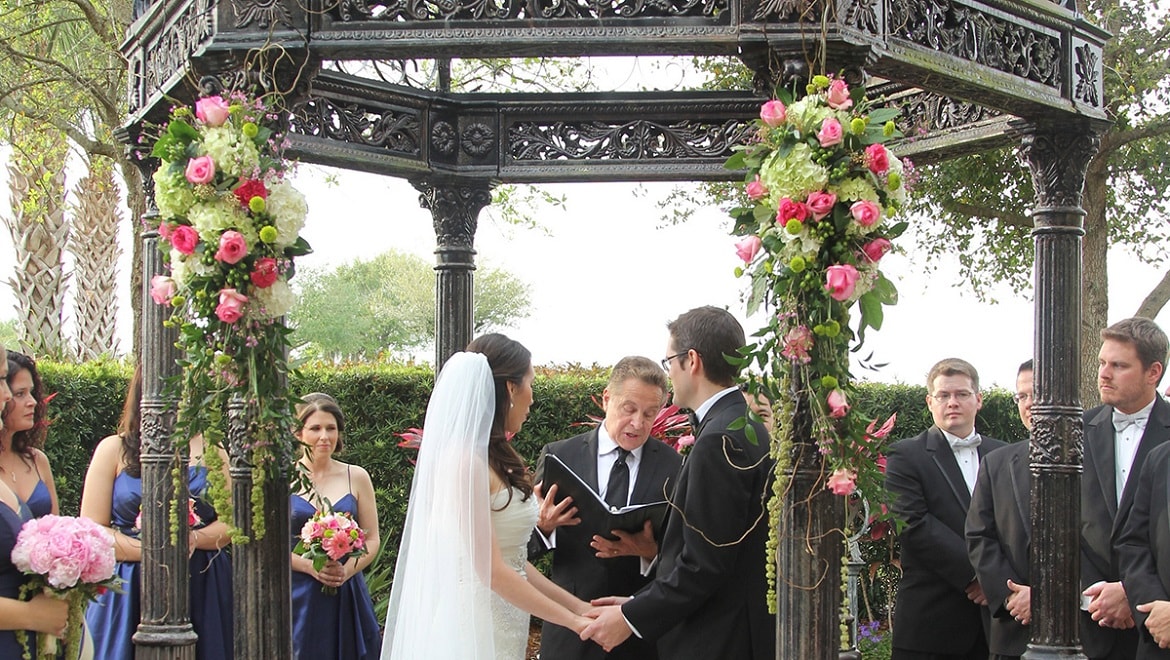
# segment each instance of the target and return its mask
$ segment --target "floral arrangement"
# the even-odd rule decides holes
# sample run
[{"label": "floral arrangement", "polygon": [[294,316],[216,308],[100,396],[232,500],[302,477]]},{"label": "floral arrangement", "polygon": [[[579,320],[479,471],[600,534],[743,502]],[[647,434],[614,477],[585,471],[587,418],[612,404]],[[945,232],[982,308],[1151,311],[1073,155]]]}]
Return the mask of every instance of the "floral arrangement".
[{"label": "floral arrangement", "polygon": [[[306,199],[285,179],[288,166],[282,155],[283,138],[272,128],[280,117],[264,100],[238,93],[199,99],[193,108],[177,107],[155,142],[151,155],[161,161],[154,177],[156,201],[162,220],[158,228],[170,274],[153,276],[150,291],[154,302],[174,309],[168,324],[179,328],[182,374],[177,438],[188,438],[200,433],[214,446],[223,447],[226,429],[225,410],[232,399],[245,403],[254,472],[253,504],[257,538],[263,537],[263,503],[259,486],[269,477],[279,477],[284,466],[293,464],[297,450],[292,403],[284,394],[289,331],[280,320],[295,300],[288,283],[295,258],[311,251],[300,233],[307,215]],[[208,451],[210,494],[214,506],[231,520],[231,503],[217,451]]]},{"label": "floral arrangement", "polygon": [[797,405],[806,406],[812,421],[812,438],[824,459],[827,489],[846,497],[859,490],[871,501],[884,501],[883,477],[878,462],[896,418],[892,416],[882,424],[865,418],[851,405],[854,395],[848,354],[859,349],[867,329],[881,329],[884,306],[897,303],[897,290],[878,267],[907,223],[892,220],[904,205],[913,165],[894,156],[883,143],[901,135],[893,121],[898,110],[872,107],[861,88],[851,90],[844,80],[816,75],[798,99],[786,88],[761,107],[756,139],[738,149],[726,166],[747,171],[744,190],[748,203],[731,211],[739,237],[735,250],[744,263],[736,275],[750,277],[749,314],[761,308],[771,310],[768,324],[754,335],[759,340],[745,350],[741,365],[759,367],[747,386],[750,393],[763,395],[781,406],[775,418],[772,442],[777,478],[769,507],[772,525],[768,564],[773,585],[777,528],[788,477]]},{"label": "floral arrangement", "polygon": [[[674,404],[669,404],[663,406],[658,412],[650,430],[649,437],[659,440],[678,452],[685,455],[694,444],[695,439],[691,432],[689,416],[679,412],[680,407]],[[575,423],[574,425],[586,425],[595,426],[604,422],[604,416],[588,415],[588,422]],[[604,406],[601,400],[595,395],[591,397],[595,405],[604,411]]]},{"label": "floral arrangement", "polygon": [[[188,528],[194,528],[202,524],[203,522],[196,509],[196,502],[194,498],[189,498],[188,503],[187,522]],[[142,514],[141,507],[135,519],[135,529],[142,530]]]},{"label": "floral arrangement", "polygon": [[[351,558],[362,556],[368,552],[365,544],[366,534],[347,512],[334,512],[327,501],[323,510],[318,512],[305,523],[301,530],[298,542],[294,548],[293,552],[312,561],[314,570],[320,571],[329,560],[343,563]],[[327,594],[336,594],[338,589],[323,585],[322,591]]]},{"label": "floral arrangement", "polygon": [[[120,580],[114,577],[115,561],[114,539],[108,530],[86,518],[47,515],[24,523],[11,554],[12,563],[21,571],[34,577],[20,590],[22,597],[42,591],[68,601],[69,609],[65,638],[67,659],[79,656],[86,604],[109,588],[120,589]],[[36,658],[57,658],[57,638],[50,635],[39,635]],[[17,631],[25,648],[24,659],[30,659],[27,632]]]}]

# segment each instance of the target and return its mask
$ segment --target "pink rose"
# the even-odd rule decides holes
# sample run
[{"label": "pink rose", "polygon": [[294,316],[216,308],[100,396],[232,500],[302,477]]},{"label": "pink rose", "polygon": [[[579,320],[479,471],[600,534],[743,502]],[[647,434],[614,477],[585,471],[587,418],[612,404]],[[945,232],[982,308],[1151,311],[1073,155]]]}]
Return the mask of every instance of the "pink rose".
[{"label": "pink rose", "polygon": [[778,126],[784,123],[786,119],[786,107],[780,100],[770,100],[763,104],[761,108],[760,115],[762,121],[769,126],[774,127]]},{"label": "pink rose", "polygon": [[807,326],[801,325],[789,330],[784,339],[785,343],[780,355],[796,363],[807,364],[812,361],[809,352],[813,347],[814,343],[813,334]]},{"label": "pink rose", "polygon": [[199,241],[198,233],[190,226],[186,225],[178,225],[171,233],[171,244],[176,250],[185,255],[189,255],[193,254]]},{"label": "pink rose", "polygon": [[866,200],[862,200],[854,203],[850,208],[852,216],[862,227],[870,227],[877,223],[881,216],[881,208],[876,203]]},{"label": "pink rose", "polygon": [[851,407],[848,403],[845,394],[839,389],[834,389],[828,395],[826,400],[829,407],[829,415],[831,418],[838,419],[845,417]]},{"label": "pink rose", "polygon": [[882,238],[877,238],[867,243],[862,247],[862,251],[865,258],[872,263],[876,263],[891,249],[892,245],[888,239]]},{"label": "pink rose", "polygon": [[879,175],[885,173],[889,168],[889,157],[888,150],[881,144],[871,144],[865,149],[867,167],[875,174]]},{"label": "pink rose", "polygon": [[817,135],[819,142],[822,147],[828,147],[840,144],[843,139],[843,131],[840,123],[837,119],[829,117],[825,119],[822,124],[821,128]]},{"label": "pink rose", "polygon": [[746,193],[749,198],[754,201],[760,200],[768,195],[768,189],[761,181],[759,175],[756,175],[755,180],[747,184],[746,189]]},{"label": "pink rose", "polygon": [[827,216],[832,210],[837,201],[836,194],[819,191],[810,194],[807,199],[806,204],[815,219],[820,220]]},{"label": "pink rose", "polygon": [[802,222],[808,217],[808,208],[803,204],[786,197],[781,199],[778,205],[777,222],[784,228],[789,221],[794,219]]},{"label": "pink rose", "polygon": [[156,304],[164,305],[168,305],[175,294],[177,287],[175,282],[172,278],[162,275],[154,275],[151,279],[151,286],[150,295]]},{"label": "pink rose", "polygon": [[826,102],[832,109],[841,110],[849,109],[853,104],[847,84],[842,80],[836,79],[831,82],[826,94]]},{"label": "pink rose", "polygon": [[677,447],[678,451],[682,451],[685,449],[694,445],[696,440],[695,436],[687,434],[678,438]]},{"label": "pink rose", "polygon": [[248,301],[248,297],[239,293],[234,289],[224,289],[220,291],[219,302],[215,312],[220,321],[230,324],[239,320],[243,315],[243,307]]},{"label": "pink rose", "polygon": [[161,222],[158,228],[159,237],[164,240],[168,240],[171,232],[172,226],[166,222]]},{"label": "pink rose", "polygon": [[256,260],[254,269],[250,275],[251,282],[258,288],[267,288],[274,284],[279,277],[279,271],[276,260],[270,257],[265,257]]},{"label": "pink rose", "polygon": [[745,263],[749,263],[754,259],[762,244],[761,239],[757,236],[753,235],[744,238],[735,244],[736,249],[736,253]]},{"label": "pink rose", "polygon": [[230,114],[229,105],[225,99],[218,95],[209,97],[202,98],[196,101],[195,108],[196,117],[208,126],[217,127],[223,125],[227,120]]},{"label": "pink rose", "polygon": [[246,242],[242,234],[234,230],[228,230],[223,233],[220,238],[220,242],[218,250],[215,254],[215,259],[228,264],[236,264],[248,254]]},{"label": "pink rose", "polygon": [[185,173],[185,177],[191,184],[196,185],[207,184],[212,182],[214,178],[216,169],[213,160],[208,156],[201,156],[191,159],[188,163]]},{"label": "pink rose", "polygon": [[854,266],[847,264],[830,265],[826,271],[826,289],[834,300],[843,301],[852,296],[859,276],[858,270]]},{"label": "pink rose", "polygon": [[828,479],[826,483],[826,488],[830,490],[836,495],[847,496],[853,493],[856,489],[856,484],[855,482],[857,475],[854,471],[841,468],[834,471]]}]

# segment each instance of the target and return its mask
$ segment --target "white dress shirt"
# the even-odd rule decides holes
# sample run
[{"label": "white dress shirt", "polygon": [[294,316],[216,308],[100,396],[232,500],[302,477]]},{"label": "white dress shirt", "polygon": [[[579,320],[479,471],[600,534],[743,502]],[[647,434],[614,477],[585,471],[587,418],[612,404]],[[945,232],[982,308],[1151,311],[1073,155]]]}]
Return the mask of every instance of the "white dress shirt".
[{"label": "white dress shirt", "polygon": [[974,431],[966,438],[961,438],[944,430],[941,430],[950,445],[965,481],[969,495],[973,493],[977,476],[979,464],[979,458],[977,447],[955,447],[956,442],[967,441],[980,437],[978,433]]},{"label": "white dress shirt", "polygon": [[1131,475],[1134,458],[1147,424],[1155,399],[1137,413],[1145,412],[1144,418],[1128,426],[1123,430],[1115,433],[1115,478],[1117,503],[1120,504],[1126,483]]}]

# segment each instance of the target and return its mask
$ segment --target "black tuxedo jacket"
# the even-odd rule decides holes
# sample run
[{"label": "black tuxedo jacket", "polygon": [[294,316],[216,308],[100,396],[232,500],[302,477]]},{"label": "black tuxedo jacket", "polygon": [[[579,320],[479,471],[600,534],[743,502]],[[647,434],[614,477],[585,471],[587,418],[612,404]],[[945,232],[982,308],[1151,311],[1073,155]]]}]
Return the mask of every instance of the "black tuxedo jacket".
[{"label": "black tuxedo jacket", "polygon": [[[1086,412],[1084,418],[1084,463],[1081,492],[1082,508],[1081,575],[1082,589],[1099,581],[1120,581],[1121,575],[1118,558],[1112,547],[1132,508],[1143,464],[1153,449],[1170,439],[1170,405],[1158,396],[1137,451],[1119,504],[1116,493],[1115,431],[1112,422],[1113,406],[1101,406]],[[1082,612],[1081,635],[1085,653],[1090,658],[1107,657],[1116,647],[1127,657],[1133,657],[1137,641],[1137,630],[1119,630],[1102,627],[1092,621],[1087,612]],[[1130,598],[1131,607],[1136,603]]]},{"label": "black tuxedo jacket", "polygon": [[[1119,527],[1115,548],[1122,579],[1131,607],[1156,600],[1170,600],[1170,443],[1163,442],[1149,451],[1140,473],[1131,471],[1126,491],[1136,478],[1137,482],[1127,519]],[[1138,647],[1137,656],[1139,660],[1170,660],[1170,650],[1160,649],[1144,626],[1147,615],[1139,612],[1133,612],[1137,626]],[[1151,437],[1170,438],[1170,405],[1159,398],[1151,412],[1140,447]]]},{"label": "black tuxedo jacket", "polygon": [[699,425],[693,447],[683,464],[667,518],[655,580],[622,606],[623,615],[644,638],[658,639],[659,657],[670,660],[709,660],[716,658],[743,660],[775,660],[775,617],[767,613],[764,551],[769,529],[764,507],[770,492],[773,467],[764,426],[752,421],[759,444],[749,443],[743,430],[728,430],[729,424],[747,415],[746,403],[737,391],[718,399]]},{"label": "black tuxedo jacket", "polygon": [[[580,525],[560,527],[556,532],[556,547],[553,551],[551,580],[585,601],[604,596],[630,595],[647,584],[650,578],[640,575],[640,559],[633,557],[599,559],[590,544],[597,523],[586,516]],[[574,631],[545,622],[542,628],[541,657],[557,660],[597,660],[604,659],[653,660],[657,659],[654,642],[633,637],[608,655],[593,641],[581,641]],[[677,452],[658,440],[651,438],[643,445],[630,502],[635,504],[661,501],[667,498],[674,486],[683,459]],[[599,433],[594,429],[586,433],[545,445],[537,462],[536,481],[543,481],[546,455],[555,455],[582,478],[595,492],[599,492],[597,468]],[[529,556],[533,560],[548,551],[537,531],[529,542]]]},{"label": "black tuxedo jacket", "polygon": [[967,516],[965,530],[970,560],[989,603],[990,618],[990,634],[989,649],[994,655],[1021,656],[1026,650],[1030,635],[1030,629],[1016,621],[1004,605],[1011,592],[1006,584],[1009,579],[1016,584],[1029,585],[1029,559],[1031,537],[1030,502],[1029,442],[1019,442],[989,453],[981,462],[975,489]]},{"label": "black tuxedo jacket", "polygon": [[[962,654],[969,652],[988,631],[987,608],[978,606],[966,597],[965,588],[976,576],[969,558],[964,529],[971,498],[960,468],[942,431],[936,425],[921,434],[895,443],[887,458],[886,486],[895,497],[893,511],[906,525],[900,533],[902,574],[896,599],[893,648],[929,653]],[[981,462],[988,453],[1004,445],[1002,441],[984,436],[977,450]]]}]

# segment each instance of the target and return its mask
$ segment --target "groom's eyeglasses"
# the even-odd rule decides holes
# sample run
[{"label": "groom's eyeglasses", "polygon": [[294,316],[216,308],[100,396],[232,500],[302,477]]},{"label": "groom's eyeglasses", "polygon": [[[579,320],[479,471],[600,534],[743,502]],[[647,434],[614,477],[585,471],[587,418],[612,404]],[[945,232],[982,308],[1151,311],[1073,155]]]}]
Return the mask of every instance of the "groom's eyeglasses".
[{"label": "groom's eyeglasses", "polygon": [[660,361],[660,363],[664,371],[670,371],[670,361],[673,359],[685,356],[690,352],[690,349],[673,355],[668,356]]}]

